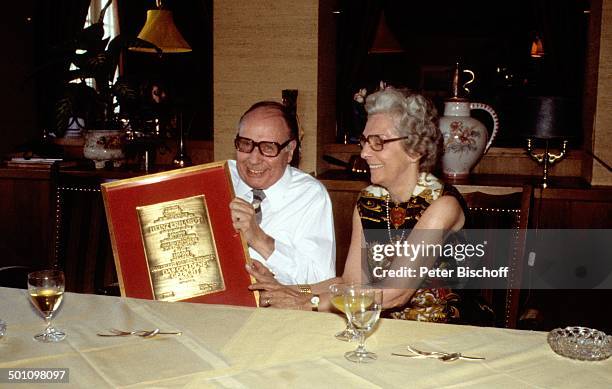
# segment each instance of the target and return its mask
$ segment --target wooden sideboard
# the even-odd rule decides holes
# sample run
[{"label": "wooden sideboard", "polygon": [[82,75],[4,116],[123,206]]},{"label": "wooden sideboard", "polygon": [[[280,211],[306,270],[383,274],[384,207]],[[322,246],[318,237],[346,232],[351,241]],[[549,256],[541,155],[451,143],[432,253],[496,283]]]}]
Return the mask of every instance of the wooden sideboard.
[{"label": "wooden sideboard", "polygon": [[46,266],[53,254],[52,240],[53,228],[53,196],[51,186],[49,170],[6,168],[0,168],[0,253],[0,267],[12,265],[20,265],[33,267]]},{"label": "wooden sideboard", "polygon": [[2,221],[0,229],[0,248],[4,254],[0,259],[0,266],[24,265],[33,268],[41,268],[57,265],[65,270],[67,289],[74,292],[97,293],[105,291],[117,279],[99,184],[112,180],[126,178],[142,175],[147,172],[126,169],[100,170],[81,167],[69,167],[64,170],[0,167],[0,216]]}]

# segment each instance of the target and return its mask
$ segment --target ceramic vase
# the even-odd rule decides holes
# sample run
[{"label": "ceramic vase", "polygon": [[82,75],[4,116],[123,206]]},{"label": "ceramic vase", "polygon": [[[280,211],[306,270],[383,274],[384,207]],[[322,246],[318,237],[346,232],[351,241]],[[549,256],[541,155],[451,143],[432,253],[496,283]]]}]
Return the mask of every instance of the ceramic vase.
[{"label": "ceramic vase", "polygon": [[[472,103],[463,99],[452,99],[445,102],[444,116],[440,118],[440,128],[444,141],[444,152],[442,158],[442,167],[444,175],[449,178],[458,179],[467,178],[471,170],[490,147],[497,134],[499,122],[496,112],[488,105],[481,103]],[[470,116],[470,111],[478,109],[488,112],[493,120],[493,128],[490,139],[485,124]]]},{"label": "ceramic vase", "polygon": [[114,167],[121,167],[125,157],[123,150],[123,139],[124,133],[119,130],[97,130],[95,131],[87,131],[85,134],[85,140],[83,152],[85,158],[93,160],[97,169],[104,168],[106,161],[112,161]]}]

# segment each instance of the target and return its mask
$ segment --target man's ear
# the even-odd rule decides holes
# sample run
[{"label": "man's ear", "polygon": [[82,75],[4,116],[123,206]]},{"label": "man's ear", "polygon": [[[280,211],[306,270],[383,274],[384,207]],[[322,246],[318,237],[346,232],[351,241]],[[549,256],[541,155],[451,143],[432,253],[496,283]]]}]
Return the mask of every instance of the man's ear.
[{"label": "man's ear", "polygon": [[287,154],[287,163],[290,163],[293,157],[293,155],[297,146],[297,142],[296,140],[292,140],[286,147],[285,149]]}]

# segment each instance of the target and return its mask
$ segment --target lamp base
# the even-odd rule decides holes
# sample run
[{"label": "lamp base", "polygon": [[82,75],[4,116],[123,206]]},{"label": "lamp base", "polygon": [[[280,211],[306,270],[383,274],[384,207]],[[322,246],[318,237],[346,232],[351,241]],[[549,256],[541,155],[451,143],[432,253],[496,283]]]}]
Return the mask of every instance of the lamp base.
[{"label": "lamp base", "polygon": [[563,140],[562,143],[561,150],[558,154],[554,154],[549,151],[549,139],[545,139],[545,148],[544,152],[539,154],[534,152],[533,145],[533,139],[528,137],[527,142],[527,154],[535,161],[539,164],[542,163],[543,165],[543,174],[541,182],[541,187],[545,189],[548,187],[548,175],[549,165],[552,165],[563,158],[566,154],[568,140]]}]

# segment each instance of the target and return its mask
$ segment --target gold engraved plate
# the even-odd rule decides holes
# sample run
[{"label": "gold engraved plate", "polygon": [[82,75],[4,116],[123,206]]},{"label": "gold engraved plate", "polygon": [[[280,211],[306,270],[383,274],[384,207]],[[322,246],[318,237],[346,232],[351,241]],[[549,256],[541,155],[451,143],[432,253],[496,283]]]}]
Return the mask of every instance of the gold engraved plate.
[{"label": "gold engraved plate", "polygon": [[219,262],[213,234],[208,214],[206,200],[204,195],[197,196],[144,206],[137,207],[138,218],[145,250],[146,259],[155,300],[170,301],[177,301],[226,290]]}]

